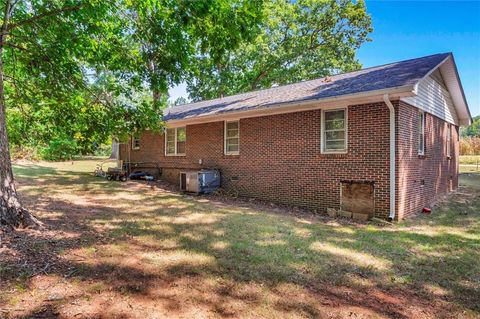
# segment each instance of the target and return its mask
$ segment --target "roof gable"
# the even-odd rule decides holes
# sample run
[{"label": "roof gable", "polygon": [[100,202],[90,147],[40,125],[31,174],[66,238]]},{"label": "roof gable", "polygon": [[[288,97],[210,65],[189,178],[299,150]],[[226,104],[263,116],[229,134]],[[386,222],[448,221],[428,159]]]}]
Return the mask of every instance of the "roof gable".
[{"label": "roof gable", "polygon": [[457,113],[460,126],[461,125],[470,125],[472,121],[472,118],[464,92],[453,55],[451,53],[448,58],[436,68],[440,71],[446,87],[449,92]]}]

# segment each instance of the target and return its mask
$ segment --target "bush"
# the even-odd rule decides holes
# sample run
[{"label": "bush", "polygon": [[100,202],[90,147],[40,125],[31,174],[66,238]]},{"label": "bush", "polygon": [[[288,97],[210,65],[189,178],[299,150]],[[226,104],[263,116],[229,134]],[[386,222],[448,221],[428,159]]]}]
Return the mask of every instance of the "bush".
[{"label": "bush", "polygon": [[460,155],[480,155],[480,137],[465,137],[467,138],[462,138],[460,141]]},{"label": "bush", "polygon": [[93,155],[95,156],[99,156],[103,157],[110,156],[112,152],[112,146],[108,144],[101,144],[101,145],[95,148]]},{"label": "bush", "polygon": [[30,160],[34,161],[39,159],[38,155],[37,150],[35,147],[27,146],[22,146],[10,145],[10,151],[11,159],[14,160],[21,160],[23,159]]},{"label": "bush", "polygon": [[40,150],[40,157],[43,159],[52,161],[63,160],[69,160],[73,158],[78,152],[78,147],[76,142],[73,138],[63,137],[61,138],[56,138],[49,142],[48,146]]}]

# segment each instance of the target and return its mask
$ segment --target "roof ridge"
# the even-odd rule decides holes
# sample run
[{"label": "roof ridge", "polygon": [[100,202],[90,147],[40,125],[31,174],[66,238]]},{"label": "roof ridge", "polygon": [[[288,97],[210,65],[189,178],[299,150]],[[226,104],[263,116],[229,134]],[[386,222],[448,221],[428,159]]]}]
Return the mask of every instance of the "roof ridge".
[{"label": "roof ridge", "polygon": [[[249,91],[230,95],[224,97],[209,99],[178,105],[171,106],[166,109],[167,110],[203,102],[208,102],[225,99],[230,97],[239,96],[255,92],[265,91],[277,89],[283,87],[304,83],[312,82],[327,77],[326,76],[320,77],[314,79],[306,80],[301,81],[277,86],[273,87],[254,90]],[[442,53],[438,53],[425,56],[392,62],[373,66],[353,71],[346,72],[335,74],[329,76],[334,77],[359,72],[371,69],[384,67],[389,65],[401,63],[428,58],[435,56],[446,55],[451,55],[453,52],[446,52]]]}]

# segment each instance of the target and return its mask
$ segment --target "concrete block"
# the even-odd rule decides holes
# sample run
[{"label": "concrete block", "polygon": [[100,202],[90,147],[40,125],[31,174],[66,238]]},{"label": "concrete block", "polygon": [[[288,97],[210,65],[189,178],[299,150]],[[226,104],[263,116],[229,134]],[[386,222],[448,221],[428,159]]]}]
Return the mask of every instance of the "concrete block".
[{"label": "concrete block", "polygon": [[350,218],[352,218],[352,212],[342,210],[338,210],[338,216]]},{"label": "concrete block", "polygon": [[368,214],[360,213],[353,213],[353,219],[359,221],[368,221],[370,216]]},{"label": "concrete block", "polygon": [[332,208],[327,208],[327,213],[330,217],[334,217],[333,218],[337,216],[337,210]]}]

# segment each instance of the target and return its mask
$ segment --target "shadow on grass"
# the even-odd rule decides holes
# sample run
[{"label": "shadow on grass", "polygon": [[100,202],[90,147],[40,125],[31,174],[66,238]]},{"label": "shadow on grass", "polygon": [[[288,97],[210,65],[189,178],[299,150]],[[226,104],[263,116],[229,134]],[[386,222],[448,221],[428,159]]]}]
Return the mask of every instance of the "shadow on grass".
[{"label": "shadow on grass", "polygon": [[[352,226],[335,222],[305,221],[282,215],[225,205],[218,206],[164,191],[151,191],[144,185],[109,183],[91,177],[75,174],[65,176],[39,167],[35,174],[24,176],[45,178],[41,185],[52,190],[48,193],[22,192],[39,211],[58,213],[42,218],[52,231],[67,232],[71,237],[55,238],[40,238],[27,233],[23,240],[33,244],[17,251],[17,259],[34,266],[39,255],[50,265],[48,273],[89,285],[94,282],[103,284],[97,293],[137,296],[155,300],[161,292],[185,288],[178,293],[169,295],[162,300],[167,309],[181,309],[187,298],[223,317],[239,316],[244,312],[263,305],[268,297],[272,315],[302,314],[308,317],[322,317],[324,309],[362,308],[378,315],[400,318],[409,317],[408,306],[414,304],[420,307],[443,307],[436,301],[454,302],[464,309],[480,312],[478,236],[480,229],[479,216],[480,199],[477,192],[464,203],[455,201],[442,207],[432,218],[423,217],[392,227],[362,225]],[[18,278],[18,269],[0,260],[2,279],[14,285]],[[72,196],[93,195],[92,200],[76,203],[51,197],[52,193],[72,192]],[[116,310],[98,308],[99,313],[110,315]],[[25,268],[26,278],[39,270]],[[35,315],[41,308],[31,310],[26,317]],[[56,305],[56,309],[67,304],[67,299]],[[129,314],[114,312],[120,316]],[[39,241],[46,244],[35,246]],[[305,295],[299,298],[298,291]],[[436,310],[448,312],[452,309]]]}]

